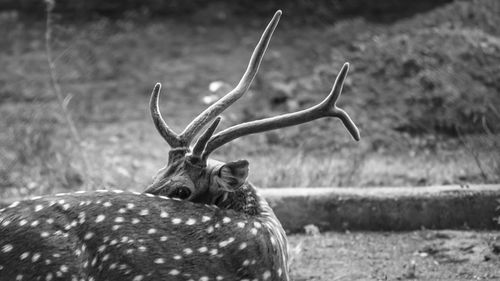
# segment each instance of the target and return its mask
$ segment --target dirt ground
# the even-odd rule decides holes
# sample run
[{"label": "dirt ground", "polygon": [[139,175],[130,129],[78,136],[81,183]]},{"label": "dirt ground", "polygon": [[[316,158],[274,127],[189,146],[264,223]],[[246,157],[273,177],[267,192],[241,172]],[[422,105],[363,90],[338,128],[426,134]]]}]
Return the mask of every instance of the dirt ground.
[{"label": "dirt ground", "polygon": [[398,233],[365,232],[343,233],[330,232],[316,235],[289,235],[293,260],[292,265],[292,275],[295,281],[317,280],[339,281],[364,280],[451,280],[455,281],[464,280],[500,280],[500,232],[453,231],[449,230],[441,231],[422,230],[413,232]]}]

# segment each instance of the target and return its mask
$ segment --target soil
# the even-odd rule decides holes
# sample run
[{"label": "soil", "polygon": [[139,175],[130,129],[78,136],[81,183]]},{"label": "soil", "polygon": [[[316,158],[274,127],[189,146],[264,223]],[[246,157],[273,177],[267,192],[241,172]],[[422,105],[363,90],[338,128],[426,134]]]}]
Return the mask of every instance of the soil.
[{"label": "soil", "polygon": [[298,281],[315,280],[343,281],[352,280],[438,280],[500,280],[500,232],[453,231],[449,230],[441,231],[424,230],[420,231],[402,233],[382,232],[328,233],[304,235],[290,235],[289,239],[292,255],[292,279]]}]

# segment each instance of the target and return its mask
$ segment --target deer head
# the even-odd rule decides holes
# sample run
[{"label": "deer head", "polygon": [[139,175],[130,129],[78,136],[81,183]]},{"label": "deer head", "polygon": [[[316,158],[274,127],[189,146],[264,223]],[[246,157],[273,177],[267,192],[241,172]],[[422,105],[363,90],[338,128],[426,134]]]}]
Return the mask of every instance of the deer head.
[{"label": "deer head", "polygon": [[[144,192],[159,195],[164,195],[201,203],[218,205],[225,200],[230,193],[246,184],[248,173],[248,164],[246,160],[224,163],[207,158],[211,152],[234,139],[247,135],[286,127],[308,122],[323,117],[336,117],[340,119],[356,141],[360,138],[358,129],[346,112],[335,105],[339,97],[348,71],[348,63],[344,64],[336,79],[330,94],[320,103],[310,108],[296,112],[244,123],[228,128],[214,135],[216,128],[220,121],[218,115],[247,92],[258,70],[261,61],[281,15],[281,11],[277,11],[265,30],[252,55],[246,71],[237,86],[227,94],[200,114],[179,134],[175,133],[166,123],[161,115],[158,104],[161,85],[157,83],[152,93],[150,105],[151,114],[155,125],[160,134],[171,147],[168,164],[158,172],[152,183]],[[200,136],[191,148],[191,143],[195,136],[210,122],[213,122]]]}]

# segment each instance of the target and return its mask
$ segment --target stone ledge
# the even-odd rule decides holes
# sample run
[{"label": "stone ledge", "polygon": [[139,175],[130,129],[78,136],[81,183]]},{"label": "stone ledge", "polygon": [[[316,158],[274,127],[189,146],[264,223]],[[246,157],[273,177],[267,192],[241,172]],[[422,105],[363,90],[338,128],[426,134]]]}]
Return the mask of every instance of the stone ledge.
[{"label": "stone ledge", "polygon": [[402,231],[426,228],[431,229],[500,229],[500,225],[493,219],[500,216],[500,210],[496,210],[500,205],[500,185],[476,185],[467,187],[455,186],[405,187],[355,188],[273,188],[261,189],[261,193],[267,199],[286,230],[290,232],[302,232],[305,225],[314,224],[322,230],[341,230]]}]

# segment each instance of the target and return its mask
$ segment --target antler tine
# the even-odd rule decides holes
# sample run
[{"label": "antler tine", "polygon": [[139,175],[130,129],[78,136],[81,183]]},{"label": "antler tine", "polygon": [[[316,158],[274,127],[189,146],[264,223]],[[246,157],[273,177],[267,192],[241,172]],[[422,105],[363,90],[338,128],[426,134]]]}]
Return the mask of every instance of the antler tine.
[{"label": "antler tine", "polygon": [[360,137],[359,130],[346,112],[336,106],[336,102],[340,95],[342,90],[343,83],[347,74],[349,64],[345,63],[338,75],[330,93],[321,103],[307,109],[296,112],[244,123],[233,126],[222,131],[217,134],[210,139],[203,154],[203,158],[206,159],[210,153],[219,147],[239,137],[247,135],[305,123],[323,117],[337,117],[341,120],[355,140],[359,141]]},{"label": "antler tine", "polygon": [[343,66],[336,78],[334,84],[330,93],[320,105],[323,109],[327,110],[332,117],[338,117],[343,123],[351,135],[356,141],[360,141],[360,135],[359,130],[348,114],[342,109],[337,107],[336,103],[340,96],[343,88],[344,81],[347,75],[349,68],[349,63],[345,62]]},{"label": "antler tine", "polygon": [[258,70],[263,57],[268,46],[273,33],[279,21],[282,12],[279,9],[275,14],[263,33],[258,43],[255,48],[245,72],[237,86],[227,94],[209,107],[196,117],[186,128],[180,135],[180,139],[189,144],[197,133],[208,123],[247,92]]},{"label": "antler tine", "polygon": [[196,158],[201,158],[202,156],[203,151],[204,151],[207,144],[207,143],[212,136],[216,129],[221,119],[221,117],[216,117],[216,118],[210,126],[199,138],[195,144],[193,148],[192,156]]},{"label": "antler tine", "polygon": [[150,103],[150,110],[153,121],[157,129],[160,134],[172,148],[180,147],[183,146],[182,142],[178,135],[171,129],[168,126],[164,120],[160,112],[159,105],[159,95],[161,87],[161,83],[157,83],[154,88],[151,96]]}]

